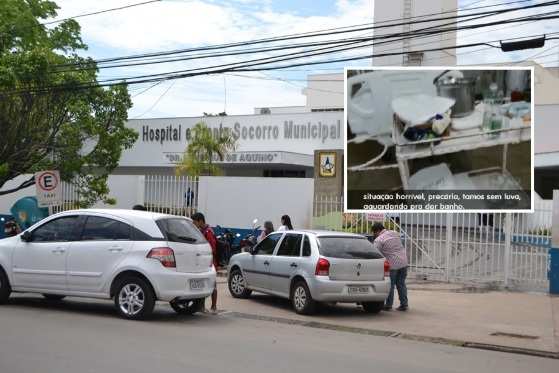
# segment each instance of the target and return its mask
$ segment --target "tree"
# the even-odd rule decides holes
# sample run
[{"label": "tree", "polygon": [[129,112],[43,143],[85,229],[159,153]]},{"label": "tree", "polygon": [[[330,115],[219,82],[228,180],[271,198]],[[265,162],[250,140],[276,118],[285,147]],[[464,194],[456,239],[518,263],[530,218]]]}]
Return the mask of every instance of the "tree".
[{"label": "tree", "polygon": [[192,138],[184,154],[182,162],[176,167],[177,174],[187,174],[193,176],[207,175],[212,176],[221,174],[221,168],[213,162],[217,160],[223,161],[226,155],[236,149],[236,140],[232,135],[228,129],[226,129],[215,136],[212,130],[203,122],[198,122],[192,130]]},{"label": "tree", "polygon": [[[132,104],[125,84],[107,88],[99,87],[97,80],[98,69],[91,58],[80,57],[77,53],[88,48],[81,39],[79,23],[71,19],[59,23],[54,27],[42,26],[41,21],[56,16],[58,7],[54,2],[43,0],[3,0],[0,4],[0,134],[0,188],[8,181],[18,176],[46,169],[59,169],[63,180],[77,185],[81,206],[88,206],[99,200],[109,203],[113,202],[108,196],[107,177],[118,164],[123,149],[132,147],[138,135],[135,131],[126,127],[127,113]],[[6,194],[33,184],[35,180],[31,178],[16,188],[0,193]]]}]

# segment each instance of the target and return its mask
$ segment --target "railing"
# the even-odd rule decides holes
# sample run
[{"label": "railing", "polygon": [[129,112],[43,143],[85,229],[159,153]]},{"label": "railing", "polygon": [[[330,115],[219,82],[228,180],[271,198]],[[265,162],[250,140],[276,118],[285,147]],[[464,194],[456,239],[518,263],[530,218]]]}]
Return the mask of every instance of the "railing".
[{"label": "railing", "polygon": [[551,228],[552,209],[549,201],[535,200],[535,212],[531,214],[503,213],[478,214],[474,213],[409,213],[380,215],[363,213],[353,214],[343,213],[343,200],[340,196],[319,195],[315,197],[312,224],[313,228],[352,232],[369,235],[374,220],[383,220],[385,227],[399,231],[408,256],[411,274],[423,279],[457,282],[489,283],[512,288],[531,290],[542,290],[547,288],[548,281],[547,276],[548,266],[547,259]]},{"label": "railing", "polygon": [[183,216],[190,216],[197,210],[198,202],[198,179],[193,177],[185,176],[146,175],[145,180],[145,200],[144,205],[150,211]]}]

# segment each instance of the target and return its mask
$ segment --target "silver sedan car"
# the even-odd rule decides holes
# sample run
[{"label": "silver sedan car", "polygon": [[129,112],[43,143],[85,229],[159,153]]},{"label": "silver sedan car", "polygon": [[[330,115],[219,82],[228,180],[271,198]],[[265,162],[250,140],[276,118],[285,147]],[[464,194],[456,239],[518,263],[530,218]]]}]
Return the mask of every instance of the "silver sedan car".
[{"label": "silver sedan car", "polygon": [[377,313],[381,311],[390,288],[389,269],[388,261],[382,255],[364,236],[340,232],[303,230],[295,231],[273,232],[249,251],[235,255],[230,260],[228,279],[230,293],[236,298],[248,298],[253,290],[289,299],[298,314],[312,314],[318,302],[328,302],[359,303],[366,312]]}]

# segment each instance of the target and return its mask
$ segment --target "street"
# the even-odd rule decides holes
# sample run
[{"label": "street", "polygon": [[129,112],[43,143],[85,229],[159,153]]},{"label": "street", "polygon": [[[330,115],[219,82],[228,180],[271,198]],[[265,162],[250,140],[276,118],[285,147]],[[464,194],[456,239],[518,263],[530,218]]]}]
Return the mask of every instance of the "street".
[{"label": "street", "polygon": [[312,328],[273,322],[242,319],[226,312],[218,315],[177,316],[166,304],[159,304],[153,319],[147,322],[124,321],[116,316],[112,302],[71,298],[58,303],[50,303],[37,296],[15,295],[0,310],[0,373],[54,372],[58,373],[81,372],[152,372],[156,371],[205,372],[243,371],[248,373],[257,372],[317,371],[322,372],[358,371],[415,372],[510,372],[557,372],[559,368],[558,360],[480,350]]}]

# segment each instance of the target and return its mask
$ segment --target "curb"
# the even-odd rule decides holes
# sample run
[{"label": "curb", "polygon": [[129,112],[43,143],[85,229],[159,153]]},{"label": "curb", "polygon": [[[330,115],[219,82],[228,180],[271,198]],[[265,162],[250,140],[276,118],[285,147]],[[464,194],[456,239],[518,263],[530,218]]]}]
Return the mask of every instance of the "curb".
[{"label": "curb", "polygon": [[267,316],[231,311],[226,311],[221,315],[229,316],[251,320],[267,321],[291,325],[296,325],[314,328],[360,334],[403,339],[406,340],[432,343],[449,345],[459,347],[493,351],[532,356],[559,360],[559,352],[555,352],[529,349],[464,341],[442,338],[416,335],[391,331],[379,330],[345,326],[314,321],[307,321],[277,317]]}]

